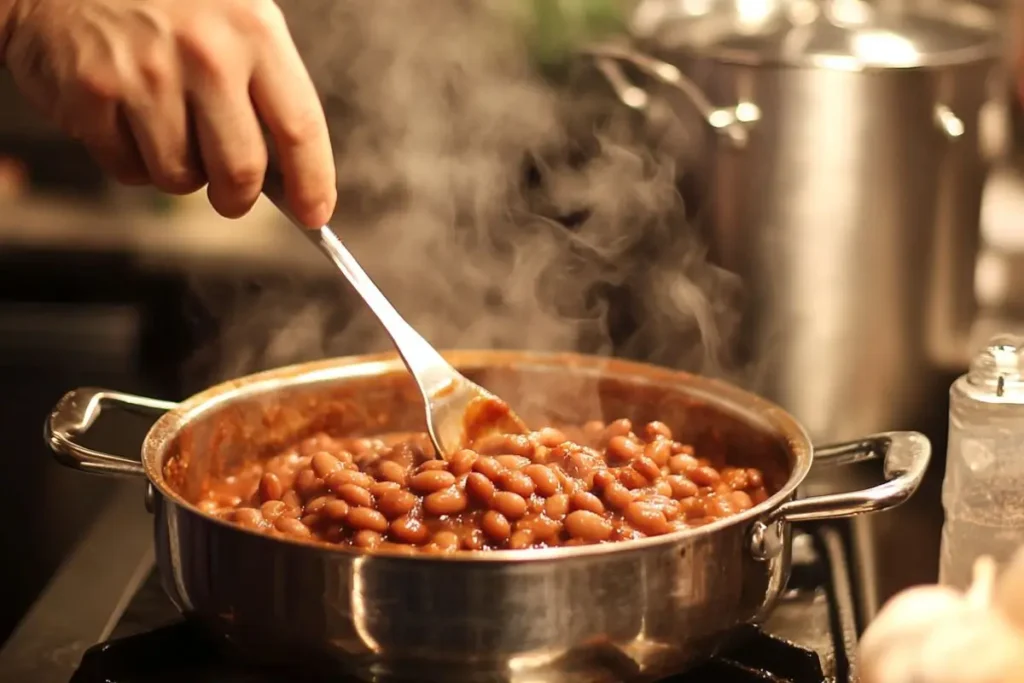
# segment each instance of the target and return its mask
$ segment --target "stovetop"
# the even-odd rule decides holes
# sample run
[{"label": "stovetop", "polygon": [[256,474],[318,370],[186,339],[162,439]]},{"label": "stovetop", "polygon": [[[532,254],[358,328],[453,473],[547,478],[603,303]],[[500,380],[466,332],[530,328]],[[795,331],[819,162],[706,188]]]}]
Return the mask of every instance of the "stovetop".
[{"label": "stovetop", "polygon": [[[840,535],[834,528],[823,527],[797,535],[794,541],[792,577],[786,594],[770,619],[760,630],[750,627],[734,647],[694,671],[667,679],[673,683],[854,683],[857,679],[852,653],[857,639],[853,594]],[[152,572],[129,602],[106,642],[88,649],[69,683],[251,683],[306,682],[293,671],[272,670],[237,658],[222,645],[206,639],[190,624],[182,620],[162,591],[156,574]]]}]

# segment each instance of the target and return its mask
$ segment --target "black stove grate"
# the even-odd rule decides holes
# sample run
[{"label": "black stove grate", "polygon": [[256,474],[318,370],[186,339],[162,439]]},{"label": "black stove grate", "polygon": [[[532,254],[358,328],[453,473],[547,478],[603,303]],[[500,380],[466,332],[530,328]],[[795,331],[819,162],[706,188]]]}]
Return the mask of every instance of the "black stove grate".
[{"label": "black stove grate", "polygon": [[[94,646],[86,654],[70,683],[257,683],[325,683],[322,679],[298,675],[292,670],[284,671],[254,664],[231,656],[187,623],[181,622],[152,631]],[[668,679],[663,683],[822,683],[825,679],[818,654],[750,628],[748,636],[739,640],[740,645],[695,670]],[[168,651],[176,654],[169,658]]]}]

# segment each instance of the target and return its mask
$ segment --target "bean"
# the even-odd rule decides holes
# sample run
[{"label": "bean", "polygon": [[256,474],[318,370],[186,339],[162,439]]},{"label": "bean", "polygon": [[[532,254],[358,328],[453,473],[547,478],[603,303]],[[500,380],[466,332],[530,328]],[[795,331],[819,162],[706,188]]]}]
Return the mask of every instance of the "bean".
[{"label": "bean", "polygon": [[375,482],[371,477],[362,472],[344,469],[333,472],[325,480],[326,485],[332,492],[336,493],[341,486],[352,484],[363,488],[367,488]]},{"label": "bean", "polygon": [[498,455],[494,456],[495,461],[503,467],[513,470],[519,470],[524,468],[532,462],[529,458],[518,455]]},{"label": "bean", "polygon": [[285,511],[283,514],[293,515],[293,516],[298,514],[302,507],[302,501],[298,493],[294,490],[287,490],[282,496],[282,501],[285,506]]},{"label": "bean", "polygon": [[449,469],[453,475],[459,476],[468,473],[472,470],[473,465],[480,455],[469,449],[461,449],[454,454],[449,461]]},{"label": "bean", "polygon": [[655,482],[654,489],[656,494],[667,497],[672,497],[673,493],[672,487],[665,478],[660,478]]},{"label": "bean", "polygon": [[377,509],[386,517],[390,519],[398,518],[411,512],[416,505],[418,501],[417,497],[406,490],[398,490],[386,491],[378,500],[377,505]]},{"label": "bean", "polygon": [[672,496],[678,499],[688,498],[697,495],[698,491],[697,485],[691,481],[680,475],[671,475],[666,478],[672,490]]},{"label": "bean", "polygon": [[382,460],[378,465],[378,472],[381,478],[389,482],[404,486],[406,482],[406,468],[394,461],[390,460]]},{"label": "bean", "polygon": [[453,531],[443,530],[434,534],[431,540],[431,542],[443,550],[457,550],[460,544],[460,539]]},{"label": "bean", "polygon": [[624,518],[634,527],[648,536],[660,535],[669,532],[671,528],[662,511],[656,507],[643,502],[635,501],[624,510]]},{"label": "bean", "polygon": [[695,483],[701,486],[713,486],[720,482],[720,476],[717,470],[709,466],[700,466],[687,473],[689,478]]},{"label": "bean", "polygon": [[514,470],[507,470],[499,476],[499,485],[506,490],[527,498],[535,493],[536,487],[532,478],[525,472]]},{"label": "bean", "polygon": [[562,524],[543,515],[533,515],[517,521],[515,527],[516,531],[528,531],[531,535],[532,539],[542,541],[547,541],[558,535],[562,528]]},{"label": "bean", "polygon": [[473,471],[481,474],[493,482],[497,480],[499,476],[504,469],[493,457],[480,457],[474,463],[472,467]]},{"label": "bean", "polygon": [[374,498],[378,498],[390,491],[395,491],[402,490],[402,486],[392,481],[380,481],[373,484],[367,489]]},{"label": "bean", "polygon": [[749,485],[749,478],[745,469],[733,468],[724,468],[720,474],[722,480],[731,490],[745,490]]},{"label": "bean", "polygon": [[671,456],[671,443],[664,439],[658,439],[647,444],[644,449],[644,456],[652,461],[659,469],[667,466]]},{"label": "bean", "polygon": [[640,456],[631,463],[631,467],[647,480],[653,482],[660,476],[661,472],[660,467],[651,459],[645,456]]},{"label": "bean", "polygon": [[632,432],[632,423],[629,419],[624,418],[613,421],[605,427],[603,436],[606,441],[608,441],[617,436],[626,436]]},{"label": "bean", "polygon": [[756,489],[762,487],[764,484],[763,476],[761,472],[756,469],[750,468],[746,469],[748,480],[748,489]]},{"label": "bean", "polygon": [[358,547],[369,549],[377,548],[383,541],[381,534],[375,531],[367,529],[363,529],[355,533],[353,537],[353,544]]},{"label": "bean", "polygon": [[614,509],[619,510],[625,509],[634,499],[633,493],[623,485],[617,481],[612,481],[604,490],[602,494],[605,502]]},{"label": "bean", "polygon": [[490,434],[479,439],[474,444],[474,450],[482,455],[514,455],[529,458],[533,453],[533,445],[525,435]]},{"label": "bean", "polygon": [[628,489],[632,490],[642,488],[649,484],[648,480],[638,472],[630,467],[626,467],[618,470],[618,477],[620,482]]},{"label": "bean", "polygon": [[303,511],[307,514],[319,513],[330,501],[335,500],[334,496],[326,495],[314,499],[307,503]]},{"label": "bean", "polygon": [[477,529],[471,529],[462,537],[462,547],[467,550],[482,550],[485,546],[486,538],[481,530]]},{"label": "bean", "polygon": [[490,538],[498,542],[504,542],[509,536],[511,532],[511,527],[507,518],[499,512],[495,510],[487,510],[482,517],[480,523],[482,531]]},{"label": "bean", "polygon": [[324,481],[316,475],[314,471],[310,468],[299,472],[294,483],[294,490],[302,499],[307,500],[311,499],[323,494],[325,488]]},{"label": "bean", "polygon": [[744,511],[753,507],[754,503],[750,495],[744,491],[733,491],[729,497],[733,506],[739,511]]},{"label": "bean", "polygon": [[539,430],[535,434],[538,443],[548,448],[552,448],[568,440],[562,431],[552,427],[546,427]]},{"label": "bean", "polygon": [[315,514],[307,514],[301,517],[299,520],[302,524],[311,530],[319,526],[321,519],[321,515]]},{"label": "bean", "polygon": [[283,501],[275,500],[265,502],[261,507],[260,511],[264,518],[268,521],[272,523],[286,511],[287,507]]},{"label": "bean", "polygon": [[440,470],[427,470],[414,475],[409,479],[409,485],[413,490],[423,494],[427,494],[442,490],[451,486],[455,483],[455,476],[449,472]]},{"label": "bean", "polygon": [[342,469],[341,462],[335,457],[329,453],[322,451],[313,455],[311,459],[311,468],[317,477],[323,479],[334,472]]},{"label": "bean", "polygon": [[364,529],[374,531],[380,533],[384,533],[388,528],[388,524],[383,514],[369,507],[352,507],[349,512],[346,520],[349,525],[356,529]]},{"label": "bean", "polygon": [[628,462],[639,456],[643,453],[643,446],[625,436],[615,436],[610,439],[606,448],[606,454],[609,462]]},{"label": "bean", "polygon": [[611,537],[613,530],[612,523],[597,514],[586,510],[576,510],[568,515],[565,520],[565,529],[572,536],[590,542],[606,541]]},{"label": "bean", "polygon": [[728,498],[724,496],[716,496],[706,501],[706,507],[707,515],[714,518],[719,519],[735,514],[737,510],[732,501]]},{"label": "bean", "polygon": [[499,491],[495,493],[490,502],[491,507],[502,514],[507,518],[511,520],[517,519],[523,516],[527,510],[527,504],[524,498],[515,493],[507,491]]},{"label": "bean", "polygon": [[434,471],[447,469],[447,463],[442,460],[428,460],[421,463],[417,468],[417,472]]},{"label": "bean", "polygon": [[264,518],[260,511],[252,508],[242,508],[235,511],[234,517],[234,521],[247,528],[253,529],[257,529],[262,527],[264,523]]},{"label": "bean", "polygon": [[516,530],[510,535],[507,545],[509,549],[524,549],[530,547],[533,542],[533,535],[531,531],[527,530]]},{"label": "bean", "polygon": [[671,441],[673,437],[671,429],[664,423],[657,421],[650,421],[644,427],[644,433],[647,439],[652,442],[659,440]]},{"label": "bean", "polygon": [[337,496],[353,506],[370,508],[373,504],[373,495],[366,489],[354,484],[343,484],[336,490]]},{"label": "bean", "polygon": [[430,533],[428,527],[420,520],[405,516],[407,517],[400,517],[391,522],[390,529],[390,533],[397,539],[405,543],[420,545],[426,542],[430,537]]},{"label": "bean", "polygon": [[696,460],[693,456],[685,454],[678,454],[672,456],[669,460],[668,467],[671,472],[677,474],[686,474],[694,470],[699,466]]},{"label": "bean", "polygon": [[495,493],[495,486],[493,482],[483,474],[479,472],[471,472],[466,479],[466,489],[467,493],[477,500],[485,504],[489,502]]},{"label": "bean", "polygon": [[321,515],[325,518],[337,522],[344,521],[350,510],[350,506],[345,500],[332,500],[322,507]]},{"label": "bean", "polygon": [[599,515],[604,513],[605,509],[603,504],[599,498],[593,494],[586,492],[579,492],[571,496],[571,504],[573,509],[582,510],[586,510]]},{"label": "bean", "polygon": [[549,467],[538,464],[531,464],[524,468],[523,472],[531,479],[538,494],[544,497],[549,497],[557,493],[562,489],[558,479],[554,473]]},{"label": "bean", "polygon": [[311,536],[310,529],[303,524],[298,519],[282,516],[276,519],[274,523],[275,528],[283,533],[300,538],[307,538]]},{"label": "bean", "polygon": [[465,510],[468,504],[468,500],[466,494],[454,487],[451,487],[430,493],[423,501],[423,509],[427,514],[436,516],[455,515]]},{"label": "bean", "polygon": [[283,494],[284,489],[279,477],[275,474],[271,472],[267,472],[261,477],[259,485],[259,498],[263,502],[279,500]]},{"label": "bean", "polygon": [[550,518],[554,520],[563,520],[568,513],[570,506],[570,499],[569,495],[562,493],[554,495],[547,499],[544,506],[545,514]]}]

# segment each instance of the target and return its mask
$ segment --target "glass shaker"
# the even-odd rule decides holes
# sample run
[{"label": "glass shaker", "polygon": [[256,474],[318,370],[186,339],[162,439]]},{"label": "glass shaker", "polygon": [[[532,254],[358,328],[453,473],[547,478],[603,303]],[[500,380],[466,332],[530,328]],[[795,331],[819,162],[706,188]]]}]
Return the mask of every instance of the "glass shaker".
[{"label": "glass shaker", "polygon": [[991,555],[1000,564],[1006,562],[1024,542],[1024,337],[998,336],[972,360],[969,372],[955,381],[950,390],[950,419],[947,461],[942,497],[945,514],[940,553],[940,583],[963,589],[971,584],[973,563],[981,555]]}]

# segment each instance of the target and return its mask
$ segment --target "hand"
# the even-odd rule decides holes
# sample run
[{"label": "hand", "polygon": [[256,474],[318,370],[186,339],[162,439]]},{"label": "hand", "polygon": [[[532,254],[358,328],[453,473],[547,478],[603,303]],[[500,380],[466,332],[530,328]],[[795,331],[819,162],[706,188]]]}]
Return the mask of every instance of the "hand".
[{"label": "hand", "polygon": [[289,205],[299,220],[314,228],[327,222],[336,202],[335,169],[324,113],[311,80],[294,45],[279,7],[270,0],[0,0],[0,64],[5,62],[22,92],[63,130],[84,143],[104,169],[120,181],[131,184],[151,184],[175,195],[193,192],[208,182],[208,196],[215,209],[226,217],[239,217],[249,210],[260,194],[268,153],[260,126],[265,126],[279,158]]}]

